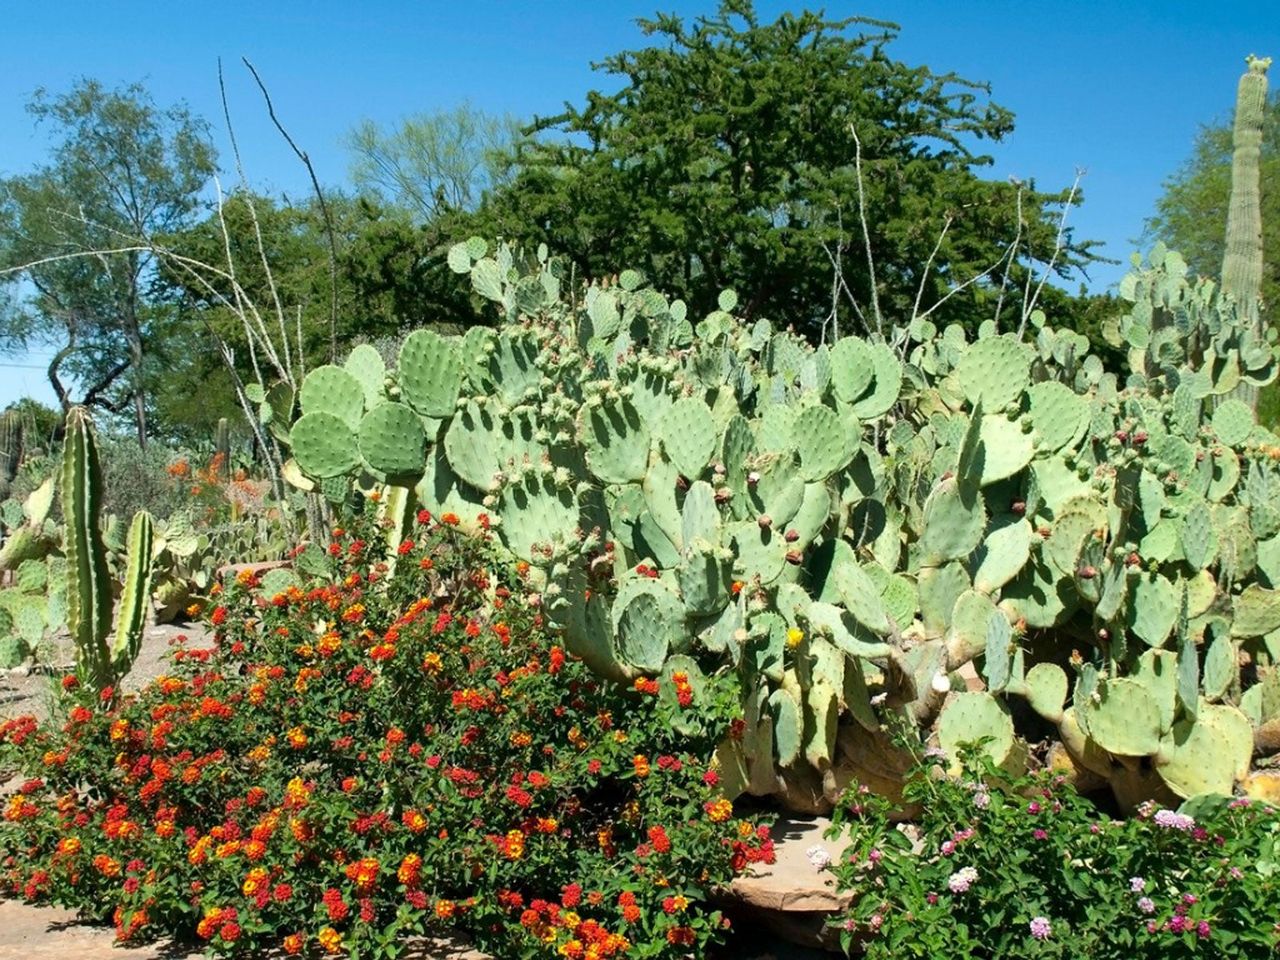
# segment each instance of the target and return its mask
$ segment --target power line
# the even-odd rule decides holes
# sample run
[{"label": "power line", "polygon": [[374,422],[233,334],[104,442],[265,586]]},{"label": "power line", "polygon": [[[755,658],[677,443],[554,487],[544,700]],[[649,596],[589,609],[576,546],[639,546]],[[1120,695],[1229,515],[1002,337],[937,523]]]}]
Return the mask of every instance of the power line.
[{"label": "power line", "polygon": [[8,363],[0,363],[0,367],[18,369],[45,370],[47,367],[40,365],[18,364]]}]

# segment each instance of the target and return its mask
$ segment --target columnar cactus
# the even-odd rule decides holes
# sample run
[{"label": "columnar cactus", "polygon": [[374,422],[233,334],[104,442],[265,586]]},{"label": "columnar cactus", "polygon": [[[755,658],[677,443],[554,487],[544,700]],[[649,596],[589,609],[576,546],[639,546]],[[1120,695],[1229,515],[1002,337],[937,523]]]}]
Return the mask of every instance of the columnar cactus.
[{"label": "columnar cactus", "polygon": [[149,603],[154,525],[145,510],[134,516],[128,536],[128,560],[113,639],[112,634],[113,591],[101,529],[102,472],[92,426],[84,407],[72,407],[67,416],[61,479],[61,491],[65,528],[63,545],[66,559],[67,624],[76,648],[78,676],[100,692],[114,686],[128,671],[139,649]]},{"label": "columnar cactus", "polygon": [[[1232,297],[1243,314],[1254,337],[1262,338],[1265,334],[1259,309],[1263,266],[1260,179],[1260,157],[1267,88],[1267,72],[1272,60],[1250,56],[1246,59],[1247,69],[1240,79],[1234,119],[1231,198],[1229,206],[1222,276],[1223,291]],[[1244,382],[1237,390],[1237,396],[1257,409],[1257,388]]]}]

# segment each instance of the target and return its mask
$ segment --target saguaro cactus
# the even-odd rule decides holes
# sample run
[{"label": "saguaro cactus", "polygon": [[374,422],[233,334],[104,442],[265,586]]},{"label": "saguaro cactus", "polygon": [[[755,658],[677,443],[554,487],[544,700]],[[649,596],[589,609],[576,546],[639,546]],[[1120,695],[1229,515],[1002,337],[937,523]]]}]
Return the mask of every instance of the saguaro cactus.
[{"label": "saguaro cactus", "polygon": [[139,649],[150,589],[153,532],[151,518],[144,510],[133,517],[128,542],[128,560],[115,637],[108,643],[111,626],[113,592],[100,525],[102,473],[98,451],[87,412],[80,406],[68,412],[62,471],[62,500],[65,525],[64,549],[67,561],[67,623],[77,651],[77,672],[82,681],[101,691],[113,685],[128,671]]},{"label": "saguaro cactus", "polygon": [[[1252,56],[1246,57],[1247,69],[1239,81],[1234,123],[1231,197],[1229,206],[1222,276],[1223,291],[1232,297],[1257,338],[1264,335],[1259,307],[1263,264],[1260,183],[1260,159],[1263,121],[1267,90],[1267,71],[1271,63],[1271,58],[1259,58]],[[1236,394],[1256,409],[1257,387],[1242,382]]]}]

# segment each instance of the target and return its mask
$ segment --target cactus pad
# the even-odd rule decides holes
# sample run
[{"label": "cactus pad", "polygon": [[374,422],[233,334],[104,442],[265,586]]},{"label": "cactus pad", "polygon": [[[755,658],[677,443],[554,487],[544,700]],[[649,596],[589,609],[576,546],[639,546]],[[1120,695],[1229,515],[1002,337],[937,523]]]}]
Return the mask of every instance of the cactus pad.
[{"label": "cactus pad", "polygon": [[997,767],[1006,768],[1015,755],[1015,739],[1013,722],[1005,706],[986,692],[965,692],[957,695],[947,703],[939,717],[937,731],[940,745],[951,760],[953,772],[959,769],[958,759],[961,747],[968,745],[978,746]]},{"label": "cactus pad", "polygon": [[714,421],[706,404],[695,397],[687,397],[676,401],[664,415],[661,422],[661,438],[667,457],[682,475],[690,480],[697,479],[706,467],[716,447],[718,438]]},{"label": "cactus pad", "polygon": [[634,405],[626,400],[610,399],[595,407],[583,407],[579,414],[579,431],[584,441],[588,467],[596,478],[606,483],[626,483],[643,479],[649,461],[650,437],[648,429]]},{"label": "cactus pad", "polygon": [[1082,705],[1077,704],[1077,709],[1081,711],[1082,723],[1090,738],[1109,753],[1132,757],[1154,755],[1159,750],[1162,727],[1159,701],[1145,686],[1135,680],[1121,678],[1099,682],[1096,692]]},{"label": "cactus pad", "polygon": [[415,476],[421,474],[425,468],[425,454],[426,438],[420,418],[407,406],[396,401],[379,402],[361,420],[359,432],[359,449],[366,463],[375,470],[389,477]]},{"label": "cactus pad", "polygon": [[838,415],[828,407],[820,405],[810,405],[802,410],[794,421],[794,442],[799,454],[801,476],[808,481],[822,481],[846,465],[852,456],[853,450],[848,434]]},{"label": "cactus pad", "polygon": [[428,417],[443,418],[453,414],[464,377],[464,367],[454,343],[431,331],[417,330],[410,334],[403,343],[399,352],[397,375],[403,398],[418,412]]},{"label": "cactus pad", "polygon": [[295,457],[302,470],[311,477],[322,480],[338,477],[351,473],[359,466],[360,459],[355,432],[346,421],[330,413],[317,412],[304,414],[293,426],[291,433]]},{"label": "cactus pad", "polygon": [[347,371],[331,364],[314,368],[304,379],[299,395],[303,415],[311,413],[327,413],[339,418],[353,430],[358,426],[364,409],[365,393],[359,381]]},{"label": "cactus pad", "polygon": [[1030,377],[1030,361],[1025,348],[1012,337],[988,337],[969,346],[958,366],[956,372],[966,399],[973,405],[981,402],[986,411],[999,411],[1013,402],[1028,385]]}]

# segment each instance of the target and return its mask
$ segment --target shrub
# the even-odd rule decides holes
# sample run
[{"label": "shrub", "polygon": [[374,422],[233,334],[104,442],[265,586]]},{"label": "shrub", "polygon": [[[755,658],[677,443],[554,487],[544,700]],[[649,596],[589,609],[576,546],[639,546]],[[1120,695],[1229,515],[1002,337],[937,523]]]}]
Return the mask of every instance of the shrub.
[{"label": "shrub", "polygon": [[217,591],[207,615],[215,641],[209,648],[178,643],[170,672],[134,695],[93,698],[70,678],[63,683],[61,726],[20,718],[0,726],[0,763],[19,766],[28,780],[8,803],[0,829],[0,865],[7,888],[33,901],[57,903],[114,921],[121,941],[169,934],[225,954],[265,949],[393,957],[396,938],[455,927],[498,956],[592,957],[701,955],[728,925],[708,903],[709,891],[752,862],[773,856],[767,827],[736,815],[707,762],[738,698],[737,690],[712,688],[695,718],[686,692],[650,681],[631,689],[603,686],[544,630],[539,595],[493,559],[489,545],[421,512],[409,539],[389,558],[377,553],[382,532],[369,523],[335,532],[327,550],[333,582],[270,594],[250,575]]},{"label": "shrub", "polygon": [[104,436],[100,441],[104,481],[104,512],[127,519],[140,510],[145,510],[157,519],[165,519],[182,504],[181,492],[171,480],[167,470],[173,455],[171,450],[154,441],[145,449],[139,448],[135,439],[124,437],[108,438]]},{"label": "shrub", "polygon": [[832,835],[847,830],[853,841],[844,859],[832,866],[840,887],[857,897],[848,915],[834,919],[846,949],[860,942],[869,960],[885,958],[1149,958],[1161,960],[1183,957],[1254,958],[1273,955],[1280,940],[1280,813],[1273,807],[1243,799],[1204,797],[1186,804],[1181,813],[1146,803],[1135,817],[1122,822],[1109,820],[1061,778],[1048,773],[1009,780],[987,765],[985,778],[959,779],[943,775],[940,756],[931,756],[915,771],[905,797],[922,811],[915,831],[898,830],[888,820],[891,804],[863,788],[852,789],[837,810]]}]

